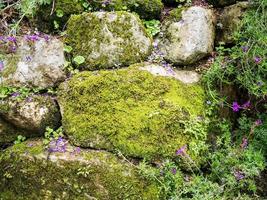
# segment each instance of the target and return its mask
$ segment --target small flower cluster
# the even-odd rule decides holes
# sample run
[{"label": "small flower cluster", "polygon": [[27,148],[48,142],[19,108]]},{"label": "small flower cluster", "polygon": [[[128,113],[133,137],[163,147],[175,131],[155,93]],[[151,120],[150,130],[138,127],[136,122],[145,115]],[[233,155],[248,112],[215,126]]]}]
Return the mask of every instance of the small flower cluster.
[{"label": "small flower cluster", "polygon": [[12,53],[16,52],[17,48],[17,39],[15,37],[11,36],[3,37],[5,36],[0,36],[0,46],[1,48],[5,48],[8,53]]},{"label": "small flower cluster", "polygon": [[66,149],[68,142],[68,141],[61,137],[60,137],[56,140],[52,140],[49,144],[48,150],[50,153],[55,152],[59,152],[63,153],[67,151]]},{"label": "small flower cluster", "polygon": [[[262,62],[262,58],[259,56],[255,56],[254,59],[255,64],[257,64],[257,65],[261,63]],[[246,46],[241,46],[241,50],[245,53],[247,53],[249,50],[249,46],[248,46],[244,45]]]},{"label": "small flower cluster", "polygon": [[241,110],[241,109],[246,110],[250,108],[251,106],[251,105],[250,101],[245,102],[243,105],[239,105],[238,102],[234,101],[236,102],[233,102],[232,106],[232,110],[235,112],[237,112]]},{"label": "small flower cluster", "polygon": [[237,181],[239,181],[245,178],[245,174],[241,171],[239,170],[235,170],[234,173],[234,175]]}]

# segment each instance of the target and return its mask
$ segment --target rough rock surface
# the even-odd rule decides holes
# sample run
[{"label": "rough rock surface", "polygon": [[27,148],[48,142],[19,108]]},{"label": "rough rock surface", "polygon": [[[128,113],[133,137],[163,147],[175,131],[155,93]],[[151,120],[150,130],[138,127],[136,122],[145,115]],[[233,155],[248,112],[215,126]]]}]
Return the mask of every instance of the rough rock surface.
[{"label": "rough rock surface", "polygon": [[176,16],[175,17],[171,16],[165,20],[162,31],[163,31],[159,45],[160,50],[165,54],[165,59],[172,63],[180,65],[184,65],[191,64],[201,59],[206,56],[213,51],[214,42],[215,34],[215,18],[214,14],[212,10],[201,7],[194,6],[189,8],[173,10]]},{"label": "rough rock surface", "polygon": [[47,151],[43,150],[42,142],[38,141],[27,141],[27,142],[16,145],[8,149],[0,155],[0,199],[26,199],[30,200],[43,199],[58,199],[71,200],[75,199],[106,200],[125,199],[134,200],[138,199],[149,200],[156,200],[160,198],[158,196],[159,190],[156,185],[148,182],[137,173],[136,168],[126,162],[121,161],[117,158],[113,154],[101,151],[85,150],[66,145],[64,152],[55,152],[48,155]]},{"label": "rough rock surface", "polygon": [[165,67],[158,64],[151,64],[147,63],[139,69],[144,70],[151,72],[150,73],[154,75],[169,77],[172,77],[186,84],[195,83],[199,82],[200,80],[200,74],[197,73],[197,72],[190,70],[180,70],[174,69],[170,67]]},{"label": "rough rock surface", "polygon": [[226,7],[225,7],[218,20],[219,26],[216,36],[216,41],[219,42],[224,42],[225,44],[229,44],[234,42],[234,32],[237,31],[238,27],[239,26],[241,22],[242,16],[244,16],[244,11],[249,7],[249,3],[247,2],[239,2],[239,3]]},{"label": "rough rock surface", "polygon": [[63,47],[63,43],[59,40],[55,38],[44,38],[36,36],[36,41],[30,41],[26,38],[17,38],[17,49],[15,53],[6,54],[4,62],[4,69],[1,74],[0,83],[7,86],[18,87],[31,87],[46,88],[55,86],[66,78],[66,76],[63,70],[64,65],[65,61]]},{"label": "rough rock surface", "polygon": [[[186,144],[189,145],[196,144],[194,136],[189,133],[184,133],[184,127],[186,123],[201,116],[204,110],[204,90],[198,83],[186,84],[170,76],[164,72],[164,75],[154,75],[147,71],[151,66],[147,66],[143,64],[138,64],[125,69],[121,69],[113,71],[85,72],[78,74],[71,79],[60,86],[59,93],[59,102],[62,113],[62,118],[63,127],[72,143],[78,146],[95,148],[100,149],[107,149],[111,151],[117,150],[121,151],[124,155],[136,157],[144,157],[148,159],[154,159],[174,156],[176,149]],[[153,72],[163,71],[162,68],[156,69],[157,65],[153,65]],[[193,157],[198,159],[197,152],[191,152]],[[199,144],[202,140],[198,138]]]},{"label": "rough rock surface", "polygon": [[67,35],[68,35],[66,43],[73,47],[73,54],[83,56],[85,59],[85,63],[81,66],[87,69],[93,70],[123,66],[127,66],[134,63],[144,60],[150,52],[152,44],[151,39],[146,32],[140,20],[136,15],[126,12],[95,12],[93,13],[85,13],[81,15],[73,15],[68,22]]},{"label": "rough rock surface", "polygon": [[56,102],[52,98],[48,96],[38,96],[36,95],[19,101],[13,98],[12,97],[6,100],[2,100],[0,103],[0,115],[7,121],[17,127],[25,130],[32,131],[38,133],[43,133],[46,127],[48,126],[52,128],[56,128],[59,124],[60,120],[60,113],[57,106]]}]

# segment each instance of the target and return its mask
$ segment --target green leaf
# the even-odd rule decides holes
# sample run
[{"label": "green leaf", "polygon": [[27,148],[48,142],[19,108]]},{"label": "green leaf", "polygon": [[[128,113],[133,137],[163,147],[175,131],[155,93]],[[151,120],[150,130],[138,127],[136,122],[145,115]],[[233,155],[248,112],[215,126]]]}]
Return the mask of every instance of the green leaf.
[{"label": "green leaf", "polygon": [[68,53],[69,53],[74,49],[70,46],[66,45],[64,47],[64,51]]},{"label": "green leaf", "polygon": [[64,12],[63,11],[59,9],[60,10],[56,10],[56,16],[60,18],[62,18],[64,16]]},{"label": "green leaf", "polygon": [[80,65],[85,62],[85,58],[82,56],[78,56],[74,57],[73,61],[77,64]]}]

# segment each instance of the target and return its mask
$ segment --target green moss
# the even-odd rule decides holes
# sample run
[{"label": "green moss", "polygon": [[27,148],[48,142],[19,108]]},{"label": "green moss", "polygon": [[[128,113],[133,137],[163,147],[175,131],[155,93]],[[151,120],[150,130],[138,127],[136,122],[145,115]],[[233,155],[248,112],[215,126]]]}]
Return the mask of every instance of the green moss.
[{"label": "green moss", "polygon": [[108,4],[107,5],[103,4],[103,1],[95,0],[91,0],[90,3],[93,9],[97,11],[101,9],[103,10],[110,11],[124,11],[128,10],[132,12],[136,12],[140,17],[140,18],[148,20],[155,19],[159,19],[160,17],[161,11],[163,8],[163,3],[159,0],[113,0]]},{"label": "green moss", "polygon": [[104,149],[112,151],[118,149],[125,155],[137,157],[144,157],[148,159],[154,159],[174,156],[175,150],[183,145],[191,142],[195,138],[188,134],[184,134],[184,127],[186,122],[192,118],[200,117],[204,112],[204,92],[201,86],[197,84],[190,85],[186,85],[175,79],[157,76],[154,76],[148,72],[136,69],[139,66],[134,66],[127,69],[122,69],[114,71],[88,72],[81,73],[72,78],[67,84],[61,85],[59,93],[59,99],[60,105],[64,111],[63,118],[63,126],[67,134],[73,143],[80,146]]},{"label": "green moss", "polygon": [[47,153],[42,150],[42,144],[37,141],[29,141],[10,148],[0,155],[0,180],[0,187],[1,191],[0,198],[5,199],[19,199],[23,197],[25,199],[86,199],[89,197],[97,199],[127,199],[131,200],[142,199],[146,200],[155,199],[159,199],[157,186],[151,183],[139,176],[134,167],[117,159],[114,155],[105,152],[81,150],[80,154],[71,154],[71,151],[63,153],[54,153],[50,155],[51,161],[47,158]]},{"label": "green moss", "polygon": [[6,62],[5,63],[5,67],[3,71],[2,71],[0,75],[5,78],[6,78],[16,72],[18,63],[19,61],[19,57],[13,54],[6,54],[5,57]]},{"label": "green moss", "polygon": [[7,122],[0,118],[0,145],[7,144],[7,143],[11,143],[16,140],[17,136],[20,135],[26,135],[26,132],[23,130],[19,130]]},{"label": "green moss", "polygon": [[176,21],[180,21],[182,18],[182,11],[186,10],[187,9],[183,7],[181,8],[177,8],[170,11],[168,18],[170,20]]},{"label": "green moss", "polygon": [[[131,30],[133,26],[133,23],[137,23],[144,35],[139,37],[146,37],[146,40],[151,40],[150,36],[147,34],[143,25],[138,17],[129,13],[121,11],[123,12],[104,13],[102,12],[94,13],[86,13],[79,15],[73,15],[68,22],[67,36],[66,43],[74,48],[72,54],[85,57],[86,61],[83,67],[90,70],[110,68],[121,66],[125,66],[142,61],[147,57],[151,50],[141,50],[145,48],[143,43],[141,47],[140,42],[136,42],[136,37]],[[111,19],[116,16],[116,21]],[[135,33],[140,35],[140,32]]]},{"label": "green moss", "polygon": [[[35,16],[32,20],[34,24],[38,27],[38,29],[44,32],[49,32],[54,30],[54,21],[56,21],[59,26],[60,31],[63,27],[64,27],[71,14],[78,14],[83,12],[84,10],[81,0],[56,0],[54,8],[52,8],[53,6],[52,4],[40,6],[37,11]],[[61,17],[57,16],[57,12],[60,12],[64,15]],[[54,9],[52,13],[52,16],[51,13],[52,9]]]}]

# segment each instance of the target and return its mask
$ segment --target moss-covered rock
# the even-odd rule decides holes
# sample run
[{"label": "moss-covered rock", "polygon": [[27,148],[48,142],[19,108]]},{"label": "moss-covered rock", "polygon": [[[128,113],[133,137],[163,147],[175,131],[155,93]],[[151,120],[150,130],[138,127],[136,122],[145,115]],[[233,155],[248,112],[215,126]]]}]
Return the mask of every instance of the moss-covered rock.
[{"label": "moss-covered rock", "polygon": [[140,18],[149,20],[150,19],[159,19],[160,17],[161,11],[163,8],[163,3],[159,0],[112,0],[108,1],[104,0],[91,0],[90,3],[93,9],[97,10],[101,9],[109,11],[119,11],[128,10],[132,12],[136,12],[140,17]]},{"label": "moss-covered rock", "polygon": [[92,70],[125,66],[136,63],[145,59],[150,52],[151,48],[151,40],[140,20],[136,15],[123,11],[121,12],[102,12],[86,13],[79,15],[73,15],[68,22],[66,43],[74,48],[72,54],[84,56],[85,60],[84,68]]},{"label": "moss-covered rock", "polygon": [[66,151],[61,153],[57,152],[49,154],[44,150],[41,141],[29,141],[24,143],[18,144],[4,151],[0,156],[0,199],[6,200],[15,199],[26,199],[30,200],[43,199],[63,199],[68,200],[77,199],[95,199],[108,200],[125,199],[134,200],[138,199],[147,200],[155,200],[159,199],[158,195],[159,191],[156,184],[150,183],[138,175],[135,167],[128,163],[120,160],[110,153],[101,151],[83,150],[67,145]]},{"label": "moss-covered rock", "polygon": [[[190,152],[190,145],[203,142],[203,137],[196,140],[196,136],[184,131],[188,122],[204,114],[204,92],[202,87],[198,83],[190,84],[186,84],[171,77],[156,76],[151,74],[148,69],[144,69],[144,64],[131,66],[127,69],[123,69],[112,71],[86,72],[78,74],[71,79],[60,86],[59,93],[59,103],[62,111],[63,119],[63,127],[71,142],[78,146],[95,148],[100,149],[106,149],[110,151],[118,150],[128,156],[140,157],[150,159],[173,157],[176,149],[187,144]],[[193,157],[199,159],[197,154],[191,152]]]},{"label": "moss-covered rock", "polygon": [[237,31],[239,26],[241,22],[241,20],[245,13],[245,10],[249,7],[249,3],[247,2],[240,2],[238,3],[224,8],[218,20],[218,24],[219,24],[216,36],[216,40],[218,43],[221,42],[228,44],[234,43],[234,35],[235,31]]},{"label": "moss-covered rock", "polygon": [[55,101],[51,97],[47,96],[41,96],[35,95],[22,100],[18,100],[15,98],[11,97],[7,99],[0,101],[0,113],[5,120],[17,127],[21,129],[30,131],[36,133],[43,134],[47,126],[54,128],[58,127],[60,123],[60,118],[61,118],[59,110],[57,105]]},{"label": "moss-covered rock", "polygon": [[48,33],[53,30],[57,29],[62,30],[62,29],[65,25],[71,14],[79,14],[83,12],[84,8],[82,4],[82,0],[56,0],[54,6],[53,3],[52,3],[40,6],[37,10],[37,11],[34,17],[34,18],[30,20],[38,27],[38,29],[44,32]]},{"label": "moss-covered rock", "polygon": [[26,136],[27,137],[32,136],[31,133],[32,132],[27,132],[23,130],[19,130],[9,123],[5,121],[0,117],[0,146],[15,141],[18,135]]}]

